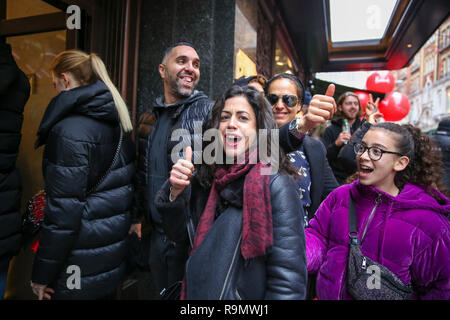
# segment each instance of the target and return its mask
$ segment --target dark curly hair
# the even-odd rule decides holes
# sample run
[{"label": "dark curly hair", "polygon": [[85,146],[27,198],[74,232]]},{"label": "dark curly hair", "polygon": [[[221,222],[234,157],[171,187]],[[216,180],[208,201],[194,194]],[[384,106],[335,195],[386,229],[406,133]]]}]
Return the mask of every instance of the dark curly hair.
[{"label": "dark curly hair", "polygon": [[[256,125],[257,133],[259,129],[278,129],[278,127],[272,116],[272,109],[268,102],[262,94],[252,87],[247,86],[241,87],[237,85],[233,85],[220,97],[216,101],[211,112],[211,117],[206,124],[204,129],[208,129],[212,128],[219,129],[221,113],[225,106],[225,101],[231,98],[238,96],[245,97],[255,113],[256,119]],[[216,167],[214,164],[210,165],[202,164],[197,167],[198,171],[197,178],[202,186],[207,187],[211,186]],[[278,155],[279,163],[279,172],[295,177],[297,173],[296,169],[294,168],[284,152],[280,146]],[[267,145],[270,149],[271,143],[271,137],[270,133],[267,137]],[[203,141],[203,151],[211,142],[207,141]],[[268,150],[268,156],[271,157],[271,150]]]},{"label": "dark curly hair", "polygon": [[396,139],[396,145],[398,152],[406,156],[410,159],[408,166],[404,170],[397,173],[394,181],[397,187],[402,188],[406,183],[410,182],[425,187],[426,192],[439,201],[442,199],[435,193],[433,189],[437,189],[443,193],[446,197],[450,197],[450,192],[445,186],[442,180],[444,173],[442,158],[437,146],[431,139],[418,128],[408,124],[400,125],[390,122],[385,122],[371,126],[370,130],[383,129],[397,134]]}]

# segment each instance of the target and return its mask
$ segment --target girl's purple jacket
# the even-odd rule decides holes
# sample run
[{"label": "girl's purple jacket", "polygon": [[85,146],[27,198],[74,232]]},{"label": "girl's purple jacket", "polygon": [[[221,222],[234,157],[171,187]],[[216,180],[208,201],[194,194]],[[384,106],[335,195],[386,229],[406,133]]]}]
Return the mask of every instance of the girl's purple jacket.
[{"label": "girl's purple jacket", "polygon": [[450,299],[450,224],[446,217],[450,212],[450,200],[436,190],[442,201],[441,205],[421,187],[413,184],[406,184],[398,196],[394,197],[371,186],[365,186],[356,181],[351,184],[341,186],[330,194],[320,206],[306,231],[308,274],[317,274],[316,290],[318,299],[352,299],[346,289],[346,269],[349,251],[348,220],[349,191],[355,201],[356,221],[360,240],[369,217],[378,199],[378,204],[369,223],[361,248],[363,254],[391,270],[405,283],[412,282],[415,292],[414,299]]}]

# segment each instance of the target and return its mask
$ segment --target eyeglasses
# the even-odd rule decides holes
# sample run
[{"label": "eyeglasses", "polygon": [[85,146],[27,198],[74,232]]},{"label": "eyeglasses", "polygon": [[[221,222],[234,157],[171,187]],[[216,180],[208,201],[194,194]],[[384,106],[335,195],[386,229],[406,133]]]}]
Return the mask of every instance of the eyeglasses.
[{"label": "eyeglasses", "polygon": [[283,103],[290,108],[294,108],[298,103],[298,97],[294,95],[284,95],[280,96],[275,94],[267,94],[266,97],[271,105],[273,106],[274,105],[278,102],[281,97],[283,102]]},{"label": "eyeglasses", "polygon": [[361,156],[367,149],[370,160],[376,161],[380,160],[382,156],[384,153],[395,154],[401,156],[403,156],[403,154],[396,152],[389,151],[383,150],[378,147],[368,147],[360,143],[356,143],[355,145],[354,143],[354,152],[359,156]]}]

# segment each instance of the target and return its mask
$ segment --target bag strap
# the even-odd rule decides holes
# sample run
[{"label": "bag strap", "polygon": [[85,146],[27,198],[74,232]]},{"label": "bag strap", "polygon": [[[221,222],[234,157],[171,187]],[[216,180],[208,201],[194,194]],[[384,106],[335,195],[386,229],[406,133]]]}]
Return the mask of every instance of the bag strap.
[{"label": "bag strap", "polygon": [[356,224],[356,217],[354,201],[351,195],[351,193],[349,193],[349,231],[350,245],[357,245],[358,243],[358,234]]},{"label": "bag strap", "polygon": [[123,131],[121,125],[119,126],[120,130],[120,135],[118,144],[111,164],[107,170],[95,185],[89,190],[87,194],[89,194],[93,192],[105,179],[112,170],[112,169],[116,163],[119,156],[123,139]]}]

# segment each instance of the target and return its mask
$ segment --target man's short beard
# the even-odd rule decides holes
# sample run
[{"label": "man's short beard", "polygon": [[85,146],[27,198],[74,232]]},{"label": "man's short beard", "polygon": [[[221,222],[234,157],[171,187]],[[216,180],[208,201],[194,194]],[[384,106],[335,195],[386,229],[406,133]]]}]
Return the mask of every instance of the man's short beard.
[{"label": "man's short beard", "polygon": [[343,114],[346,119],[353,120],[357,118],[358,118],[358,111],[353,118],[350,117],[348,113],[343,113]]},{"label": "man's short beard", "polygon": [[186,98],[188,97],[194,92],[195,88],[195,87],[190,88],[192,89],[185,89],[179,86],[178,83],[175,82],[175,86],[171,86],[171,91],[172,89],[173,94],[181,98]]},{"label": "man's short beard", "polygon": [[185,98],[189,97],[194,91],[196,86],[194,83],[191,89],[185,89],[181,87],[178,83],[178,76],[175,76],[175,80],[171,78],[166,69],[166,78],[169,79],[170,90],[174,96],[176,96],[180,98]]}]

